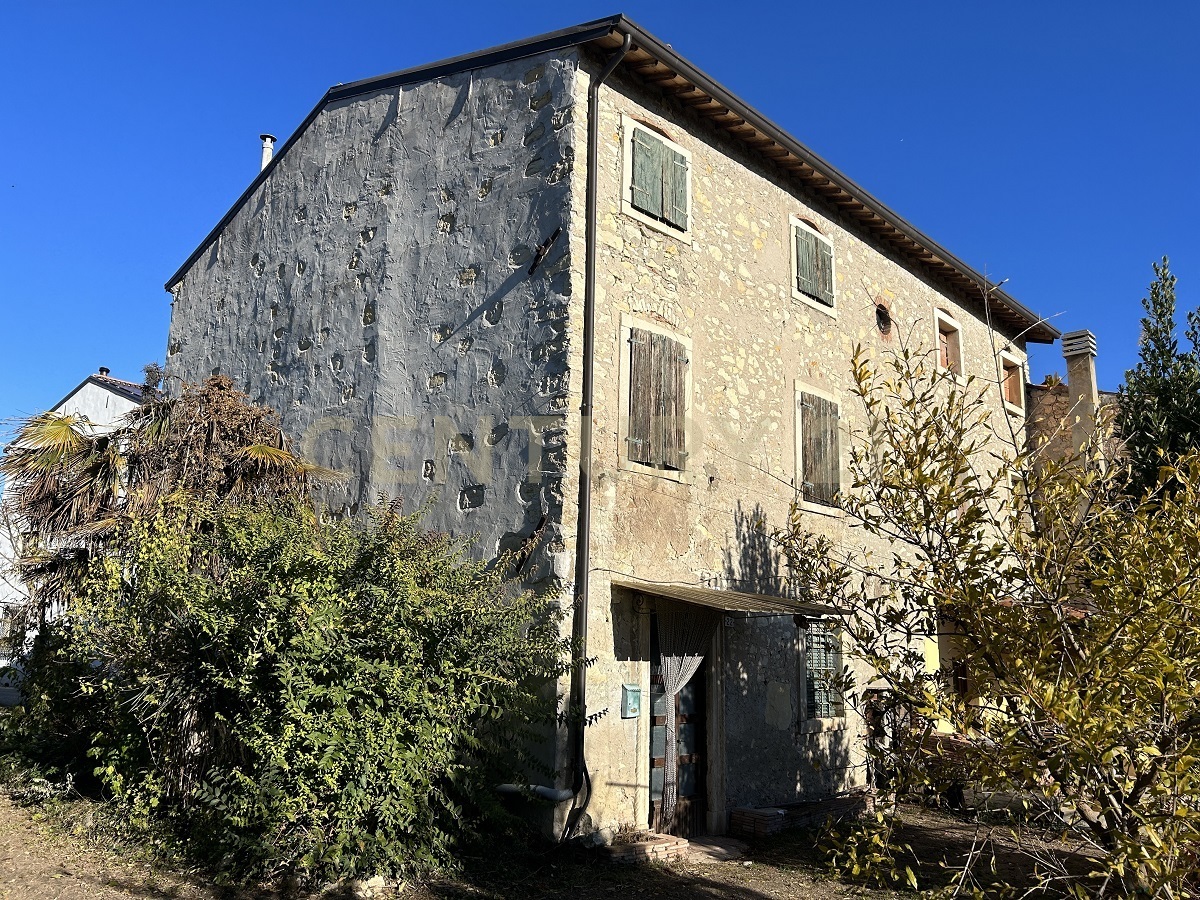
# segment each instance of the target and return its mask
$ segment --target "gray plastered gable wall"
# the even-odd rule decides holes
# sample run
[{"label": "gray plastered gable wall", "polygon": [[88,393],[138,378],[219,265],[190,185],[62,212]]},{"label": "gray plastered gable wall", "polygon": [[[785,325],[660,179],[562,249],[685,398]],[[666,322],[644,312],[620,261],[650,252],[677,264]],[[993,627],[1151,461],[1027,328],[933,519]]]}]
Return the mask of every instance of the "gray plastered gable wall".
[{"label": "gray plastered gable wall", "polygon": [[[547,529],[532,579],[561,579],[568,571],[559,523],[564,489],[570,242],[565,235],[573,213],[569,177],[575,158],[573,59],[564,54],[529,58],[330,103],[176,285],[167,359],[168,378],[199,381],[218,371],[281,413],[285,428],[316,461],[351,476],[327,498],[333,507],[354,510],[384,494],[402,498],[410,511],[434,499],[426,520],[429,528],[480,535],[480,553],[515,547],[545,518]],[[530,276],[535,250],[561,228],[563,233]]]}]

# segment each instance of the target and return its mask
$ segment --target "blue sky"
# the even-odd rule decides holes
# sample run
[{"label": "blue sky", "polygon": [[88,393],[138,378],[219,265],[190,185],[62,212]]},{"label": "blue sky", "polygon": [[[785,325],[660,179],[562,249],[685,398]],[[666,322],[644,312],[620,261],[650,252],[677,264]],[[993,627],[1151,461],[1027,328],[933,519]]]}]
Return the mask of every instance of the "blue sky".
[{"label": "blue sky", "polygon": [[[1087,327],[1098,333],[1100,384],[1114,389],[1135,359],[1140,306],[1155,260],[1167,253],[1181,282],[1181,309],[1200,302],[1200,174],[1198,106],[1200,5],[1192,3],[833,3],[769,4],[557,2],[489,3],[160,3],[10,3],[0,13],[0,74],[6,87],[0,136],[0,419],[45,408],[100,365],[136,380],[144,363],[163,358],[170,309],[162,286],[257,173],[260,131],[286,138],[331,85],[403,68],[623,11],[770,117],[959,257],[1007,284],[1010,293],[1066,330]],[[1034,352],[1034,379],[1062,367],[1057,345]]]}]

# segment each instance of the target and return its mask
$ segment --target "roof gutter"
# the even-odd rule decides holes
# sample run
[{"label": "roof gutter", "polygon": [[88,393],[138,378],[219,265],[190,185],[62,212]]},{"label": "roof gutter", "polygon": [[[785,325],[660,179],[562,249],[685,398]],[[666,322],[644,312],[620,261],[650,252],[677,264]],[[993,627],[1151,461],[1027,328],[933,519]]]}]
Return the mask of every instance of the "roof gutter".
[{"label": "roof gutter", "polygon": [[1038,332],[1027,339],[1037,342],[1051,343],[1062,335],[1054,326],[999,288],[884,204],[833,165],[805,146],[756,109],[732,93],[653,36],[622,15],[620,24],[636,33],[639,49],[659,60],[766,136],[848,193],[890,226],[959,271],[989,294],[1032,323],[1030,331]]},{"label": "roof gutter", "polygon": [[571,794],[577,799],[586,789],[583,805],[574,810],[563,836],[569,838],[581,819],[590,800],[590,778],[585,761],[586,689],[586,669],[589,604],[591,513],[591,483],[594,383],[594,320],[595,316],[598,197],[599,95],[601,86],[627,55],[632,45],[632,35],[625,31],[622,45],[590,83],[588,93],[587,177],[585,203],[585,273],[583,327],[582,397],[580,411],[580,457],[573,627],[573,646],[577,656],[571,670],[571,703],[576,712],[573,722],[574,778]]}]

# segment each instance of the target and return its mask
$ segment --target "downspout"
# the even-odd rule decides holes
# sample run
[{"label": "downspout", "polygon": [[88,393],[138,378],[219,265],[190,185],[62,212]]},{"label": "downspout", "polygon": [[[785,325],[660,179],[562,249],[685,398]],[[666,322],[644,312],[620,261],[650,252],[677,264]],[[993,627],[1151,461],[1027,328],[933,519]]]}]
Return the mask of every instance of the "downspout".
[{"label": "downspout", "polygon": [[621,47],[610,58],[597,77],[591,80],[588,93],[587,177],[585,207],[585,275],[583,321],[583,359],[580,443],[580,459],[573,627],[574,644],[580,654],[572,669],[571,698],[579,716],[574,723],[574,777],[571,794],[576,798],[587,789],[583,805],[573,812],[563,836],[569,839],[590,801],[590,781],[585,760],[584,745],[587,712],[586,697],[586,671],[589,601],[591,515],[591,480],[594,378],[594,328],[596,281],[599,125],[599,90],[631,49],[632,35],[626,32]]}]

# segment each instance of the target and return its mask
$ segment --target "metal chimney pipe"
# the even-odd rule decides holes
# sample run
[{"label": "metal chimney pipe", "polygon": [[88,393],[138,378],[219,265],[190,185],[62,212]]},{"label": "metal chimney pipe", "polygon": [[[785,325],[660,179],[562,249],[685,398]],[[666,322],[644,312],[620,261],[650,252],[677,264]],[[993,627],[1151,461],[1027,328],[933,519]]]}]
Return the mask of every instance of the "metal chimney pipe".
[{"label": "metal chimney pipe", "polygon": [[266,168],[266,167],[273,157],[274,147],[276,140],[275,136],[265,133],[260,135],[262,143],[262,150],[260,171]]}]

